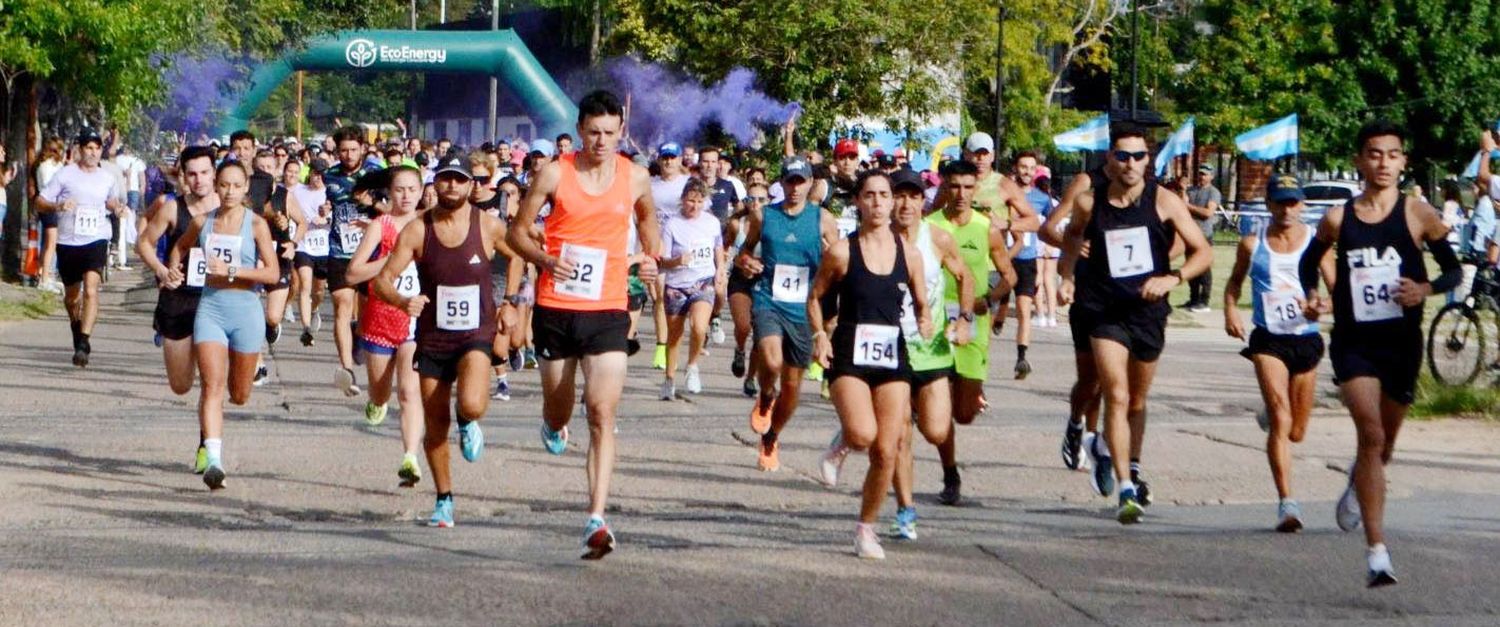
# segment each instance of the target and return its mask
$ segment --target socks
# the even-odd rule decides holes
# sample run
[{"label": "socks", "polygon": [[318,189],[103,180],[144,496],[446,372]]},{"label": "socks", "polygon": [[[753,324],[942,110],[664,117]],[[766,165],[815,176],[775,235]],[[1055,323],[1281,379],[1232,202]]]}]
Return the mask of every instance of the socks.
[{"label": "socks", "polygon": [[82,337],[81,325],[81,321],[71,321],[70,326],[73,343],[75,350],[81,346],[80,338]]},{"label": "socks", "polygon": [[461,417],[457,418],[457,426],[461,429],[467,426],[472,421]]},{"label": "socks", "polygon": [[451,501],[453,498],[453,494],[450,490],[450,492],[442,492],[437,495],[438,500],[447,500]]},{"label": "socks", "polygon": [[1018,359],[1025,360],[1028,346],[1023,344],[1017,346]]},{"label": "socks", "polygon": [[218,465],[222,465],[222,438],[210,438],[203,440],[203,445],[206,450],[207,459],[210,466]]},{"label": "socks", "polygon": [[1122,498],[1127,492],[1131,493],[1133,497],[1137,488],[1136,483],[1132,480],[1126,480],[1120,483],[1119,492]]},{"label": "socks", "polygon": [[769,446],[774,444],[777,440],[778,436],[776,432],[772,430],[768,430],[765,434],[762,435],[762,446]]},{"label": "socks", "polygon": [[961,482],[960,476],[956,466],[945,466],[943,469],[943,478],[944,484],[957,483]]},{"label": "socks", "polygon": [[1130,462],[1130,474],[1132,482],[1138,482],[1141,469],[1139,459],[1132,459]]}]

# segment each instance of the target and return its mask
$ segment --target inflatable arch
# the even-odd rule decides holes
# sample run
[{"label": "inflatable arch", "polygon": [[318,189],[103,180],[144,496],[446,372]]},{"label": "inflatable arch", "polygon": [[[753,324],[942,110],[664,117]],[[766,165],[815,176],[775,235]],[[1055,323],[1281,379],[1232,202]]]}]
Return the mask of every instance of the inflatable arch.
[{"label": "inflatable arch", "polygon": [[273,90],[295,72],[303,70],[324,71],[354,70],[367,71],[403,71],[482,74],[496,77],[510,89],[536,123],[539,137],[549,137],[574,130],[577,113],[576,105],[566,96],[550,74],[543,69],[524,42],[511,30],[477,31],[432,31],[365,30],[341,32],[311,39],[304,48],[262,65],[252,73],[248,87],[233,110],[222,119],[219,128],[221,136],[245,127],[256,110],[270,95]]}]

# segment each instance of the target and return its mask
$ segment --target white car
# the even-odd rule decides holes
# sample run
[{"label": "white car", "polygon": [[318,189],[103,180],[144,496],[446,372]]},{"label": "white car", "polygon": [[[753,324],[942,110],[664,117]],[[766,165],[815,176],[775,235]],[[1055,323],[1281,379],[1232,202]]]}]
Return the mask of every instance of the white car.
[{"label": "white car", "polygon": [[1342,206],[1361,192],[1361,184],[1356,181],[1341,180],[1339,181],[1317,181],[1304,184],[1303,188],[1307,205],[1322,209],[1332,206]]}]

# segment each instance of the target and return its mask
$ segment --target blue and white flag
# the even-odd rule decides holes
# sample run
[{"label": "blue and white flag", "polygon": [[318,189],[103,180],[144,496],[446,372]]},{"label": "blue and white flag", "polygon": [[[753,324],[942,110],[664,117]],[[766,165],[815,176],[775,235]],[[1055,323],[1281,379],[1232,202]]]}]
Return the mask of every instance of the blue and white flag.
[{"label": "blue and white flag", "polygon": [[1462,173],[1462,178],[1477,178],[1479,171],[1479,167],[1482,151],[1477,151]]},{"label": "blue and white flag", "polygon": [[1168,165],[1175,157],[1191,154],[1194,146],[1195,122],[1195,116],[1190,116],[1166,141],[1157,157],[1155,173],[1158,178],[1165,176]]},{"label": "blue and white flag", "polygon": [[1098,116],[1078,127],[1055,136],[1053,140],[1058,150],[1071,152],[1082,151],[1100,151],[1107,150],[1109,145],[1109,115],[1105,113]]},{"label": "blue and white flag", "polygon": [[1274,122],[1239,135],[1235,139],[1237,148],[1250,159],[1268,161],[1285,156],[1299,154],[1298,117],[1295,113]]}]

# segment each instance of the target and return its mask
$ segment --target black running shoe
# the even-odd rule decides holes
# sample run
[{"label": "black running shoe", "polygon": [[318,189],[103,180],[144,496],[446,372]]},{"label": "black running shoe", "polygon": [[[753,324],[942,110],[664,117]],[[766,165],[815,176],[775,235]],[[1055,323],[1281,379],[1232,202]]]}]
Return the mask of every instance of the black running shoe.
[{"label": "black running shoe", "polygon": [[961,500],[961,481],[955,480],[951,481],[945,480],[943,489],[938,496],[939,503],[949,506],[957,506]]},{"label": "black running shoe", "polygon": [[741,348],[736,348],[731,365],[731,372],[734,377],[744,377],[746,368],[746,354],[745,350]]},{"label": "black running shoe", "polygon": [[[637,338],[627,338],[627,356],[632,356],[639,352],[641,344]],[[520,353],[518,350],[515,357],[517,357],[516,362],[520,364]],[[520,366],[513,366],[513,370],[519,370]]]},{"label": "black running shoe", "polygon": [[282,328],[280,323],[273,325],[268,325],[266,328],[266,340],[268,345],[275,345],[281,336]]},{"label": "black running shoe", "polygon": [[213,490],[223,489],[225,483],[226,475],[223,469],[218,465],[210,465],[205,472],[203,476],[203,480],[206,486]]},{"label": "black running shoe", "polygon": [[253,379],[252,384],[257,387],[264,385],[269,379],[268,367],[262,364],[257,369]]},{"label": "black running shoe", "polygon": [[89,353],[82,346],[76,347],[72,358],[72,362],[76,367],[83,368],[87,366],[89,361]]},{"label": "black running shoe", "polygon": [[1080,467],[1081,459],[1081,449],[1083,434],[1083,424],[1076,424],[1069,419],[1066,424],[1064,437],[1061,448],[1061,456],[1065,466],[1071,470],[1076,470]]},{"label": "black running shoe", "polygon": [[315,342],[314,336],[310,330],[304,329],[300,337],[300,340],[303,346],[308,347],[312,347]]},{"label": "black running shoe", "polygon": [[758,385],[754,379],[745,379],[743,384],[742,393],[748,398],[755,398],[758,394]]},{"label": "black running shoe", "polygon": [[1149,484],[1137,476],[1132,480],[1136,484],[1137,502],[1143,507],[1151,505],[1153,501],[1150,489]]},{"label": "black running shoe", "polygon": [[1024,358],[1018,358],[1015,367],[1015,380],[1024,380],[1032,372],[1032,368],[1028,361]]}]

